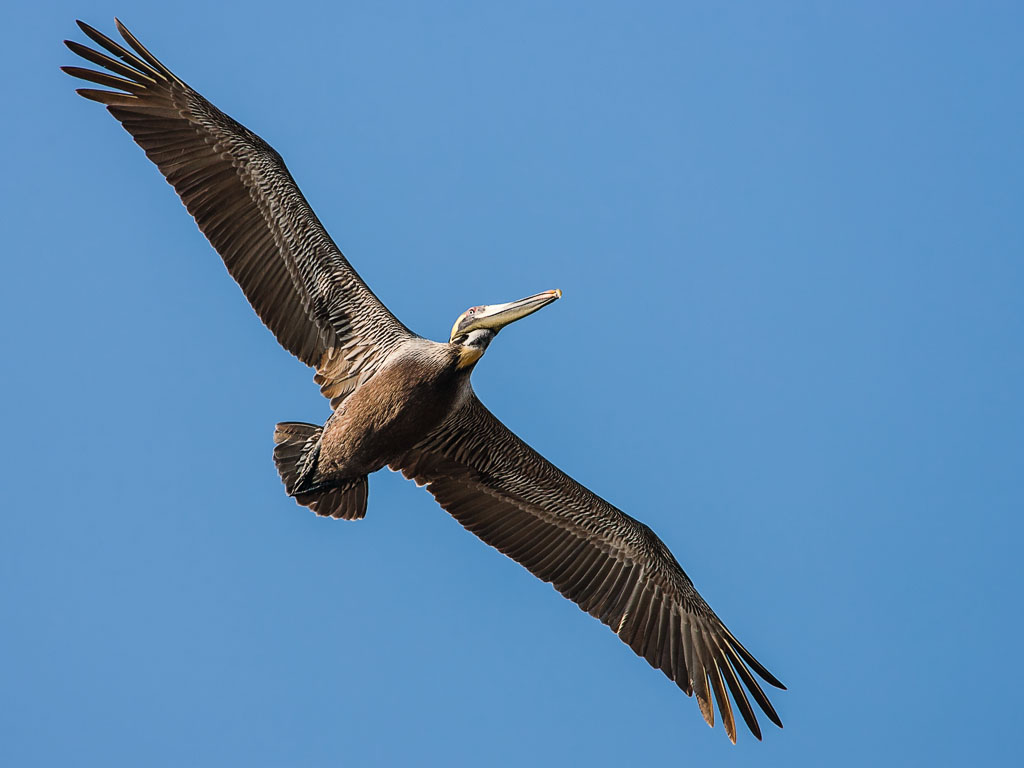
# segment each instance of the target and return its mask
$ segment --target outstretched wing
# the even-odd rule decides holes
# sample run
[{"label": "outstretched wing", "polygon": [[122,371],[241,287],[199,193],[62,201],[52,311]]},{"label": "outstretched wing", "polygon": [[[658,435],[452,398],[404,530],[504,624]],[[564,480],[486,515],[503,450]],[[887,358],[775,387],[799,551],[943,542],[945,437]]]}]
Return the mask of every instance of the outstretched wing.
[{"label": "outstretched wing", "polygon": [[772,722],[781,727],[781,721],[751,671],[778,688],[785,687],[740,644],[702,598],[663,542],[646,526],[612,506],[557,469],[502,424],[471,394],[461,408],[420,444],[390,464],[428,489],[440,505],[477,536],[519,563],[608,626],[636,652],[690,695],[695,694],[705,721],[714,726],[713,694],[729,739],[736,741],[735,721],[726,686],[753,735],[762,736],[746,690]]},{"label": "outstretched wing", "polygon": [[78,89],[80,95],[106,105],[172,185],[259,316],[288,351],[318,370],[315,379],[334,407],[361,381],[367,379],[396,345],[412,335],[370,291],[328,235],[300,191],[278,153],[264,141],[211,104],[154,58],[118,20],[117,27],[131,51],[80,21],[83,32],[113,57],[70,40],[64,42],[73,52],[107,71],[62,67],[67,74],[117,90]]}]

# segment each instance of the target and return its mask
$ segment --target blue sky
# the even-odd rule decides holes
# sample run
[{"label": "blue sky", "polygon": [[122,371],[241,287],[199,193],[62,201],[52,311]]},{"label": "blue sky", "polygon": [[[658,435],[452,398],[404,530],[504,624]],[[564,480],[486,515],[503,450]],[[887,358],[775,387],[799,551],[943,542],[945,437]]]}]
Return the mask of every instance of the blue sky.
[{"label": "blue sky", "polygon": [[[701,765],[1008,764],[1017,758],[1020,667],[1011,660],[1019,638],[1024,489],[1024,107],[1024,13],[1016,3],[700,4],[558,3],[182,3],[57,2],[5,11],[5,279],[0,281],[5,439],[0,549],[0,754],[8,765],[470,765],[687,763]],[[464,308],[562,287],[565,299],[502,334],[474,375],[476,390],[494,412],[557,465],[657,531],[725,622],[790,689],[773,697],[786,728],[733,746],[702,722],[695,704],[592,619],[460,527],[422,490],[386,471],[372,477],[369,515],[359,524],[320,520],[285,497],[271,460],[273,424],[283,420],[323,421],[329,413],[304,367],[275,344],[156,169],[100,106],[78,99],[58,65],[76,63],[59,41],[78,34],[76,16],[110,33],[116,14],[183,79],[278,148],[322,220],[368,283],[411,329],[441,340]]]}]

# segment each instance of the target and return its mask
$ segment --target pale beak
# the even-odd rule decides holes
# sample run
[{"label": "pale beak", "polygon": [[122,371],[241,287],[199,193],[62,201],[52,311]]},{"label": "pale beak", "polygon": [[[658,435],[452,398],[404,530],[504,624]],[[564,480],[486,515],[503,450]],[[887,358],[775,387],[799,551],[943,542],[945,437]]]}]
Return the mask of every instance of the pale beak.
[{"label": "pale beak", "polygon": [[560,298],[562,294],[560,289],[546,291],[517,301],[503,304],[489,305],[478,312],[471,325],[467,330],[474,328],[487,328],[496,331],[513,322],[529,315]]}]

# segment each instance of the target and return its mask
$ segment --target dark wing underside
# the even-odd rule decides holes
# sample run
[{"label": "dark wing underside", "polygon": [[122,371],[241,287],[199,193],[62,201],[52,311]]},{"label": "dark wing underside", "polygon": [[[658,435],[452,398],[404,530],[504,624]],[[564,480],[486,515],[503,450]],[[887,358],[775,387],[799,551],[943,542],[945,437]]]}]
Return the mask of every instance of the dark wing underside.
[{"label": "dark wing underside", "polygon": [[646,526],[621,512],[561,472],[506,428],[471,394],[464,405],[424,441],[390,465],[426,487],[443,507],[471,532],[519,563],[608,626],[636,652],[690,695],[695,694],[705,721],[714,726],[713,695],[729,739],[736,741],[735,720],[727,689],[751,732],[760,740],[761,734],[747,691],[770,720],[781,727],[781,721],[751,671],[778,688],[785,688],[740,644],[708,606],[662,541]]},{"label": "dark wing underside", "polygon": [[317,370],[316,381],[335,406],[361,381],[369,377],[397,344],[412,335],[382,304],[359,277],[326,232],[298,188],[280,156],[268,144],[208,102],[178,78],[143,47],[119,21],[115,24],[131,51],[80,21],[79,27],[107,53],[65,40],[71,51],[107,71],[63,67],[68,74],[115,90],[79,89],[78,94],[106,105],[171,183],[261,319],[288,351]]}]

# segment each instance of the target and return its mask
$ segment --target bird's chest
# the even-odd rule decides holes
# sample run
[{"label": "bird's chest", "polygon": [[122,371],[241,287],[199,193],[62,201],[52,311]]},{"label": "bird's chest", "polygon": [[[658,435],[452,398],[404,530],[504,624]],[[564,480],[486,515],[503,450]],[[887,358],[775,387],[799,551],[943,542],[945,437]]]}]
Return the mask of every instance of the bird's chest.
[{"label": "bird's chest", "polygon": [[458,374],[454,367],[430,367],[414,361],[384,369],[350,395],[326,425],[320,463],[328,462],[332,471],[356,472],[371,472],[382,467],[393,457],[405,451],[420,440],[440,423],[450,411],[456,399],[458,390]]}]

